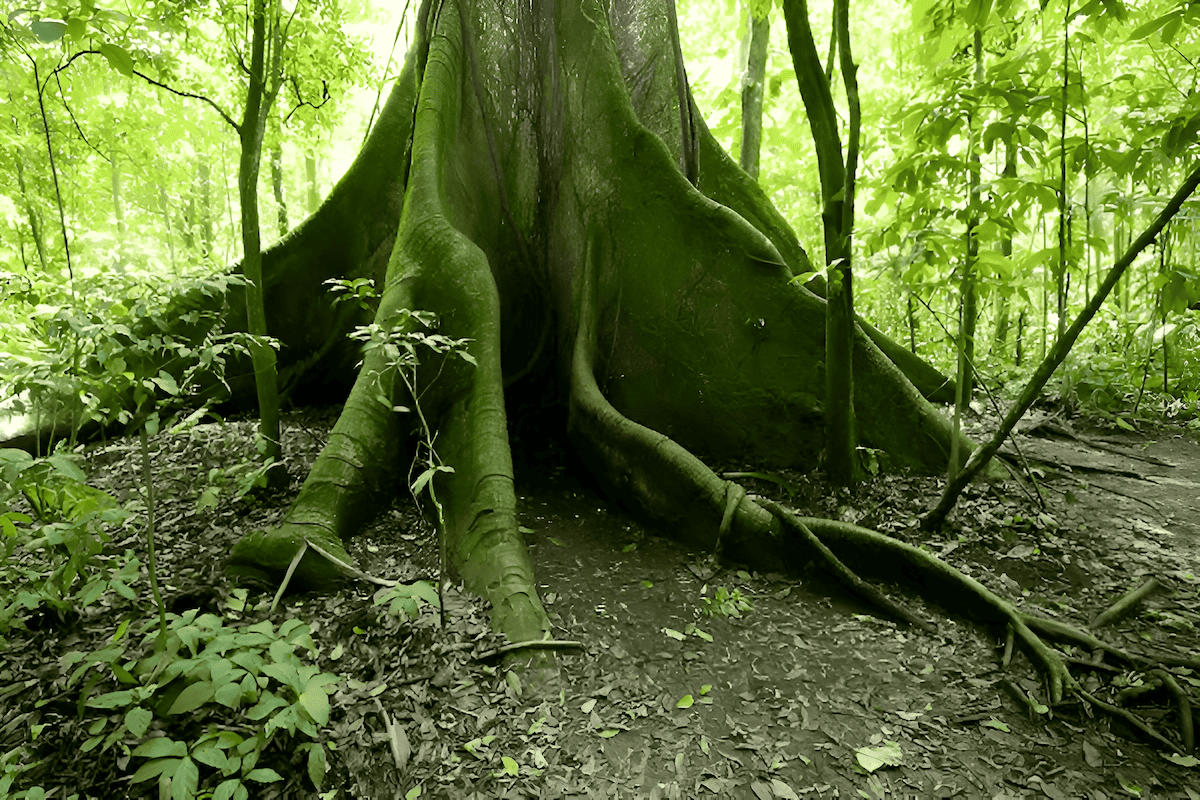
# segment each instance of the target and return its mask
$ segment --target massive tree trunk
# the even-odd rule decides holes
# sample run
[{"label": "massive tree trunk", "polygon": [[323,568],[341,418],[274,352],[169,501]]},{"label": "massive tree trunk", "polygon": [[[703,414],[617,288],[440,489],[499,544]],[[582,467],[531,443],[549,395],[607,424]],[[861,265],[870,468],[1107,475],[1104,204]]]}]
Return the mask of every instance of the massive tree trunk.
[{"label": "massive tree trunk", "polygon": [[[358,354],[344,336],[360,320],[349,307],[333,308],[321,282],[330,277],[375,277],[384,288],[374,320],[384,330],[415,324],[401,308],[436,312],[442,335],[468,339],[473,360],[431,358],[416,372],[420,407],[436,428],[436,453],[455,471],[437,477],[437,491],[446,508],[446,541],[453,562],[470,587],[492,601],[495,626],[515,641],[541,637],[547,626],[517,523],[505,404],[528,374],[557,376],[558,386],[541,386],[567,409],[569,440],[600,483],[619,501],[700,545],[722,544],[735,557],[778,567],[798,564],[797,548],[778,545],[780,523],[710,471],[700,459],[736,459],[783,466],[811,466],[822,448],[824,301],[791,278],[810,269],[804,249],[761,191],[710,136],[679,74],[667,0],[521,5],[445,0],[425,5],[405,69],[359,159],[319,211],[265,259],[271,331],[286,343],[280,363],[298,393],[321,379],[344,380]],[[350,561],[341,543],[408,466],[413,421],[387,406],[414,406],[380,349],[365,356],[329,442],[280,528],[244,537],[233,553],[237,569],[280,575],[308,541],[294,579],[318,588],[345,574],[338,561]],[[856,407],[863,443],[887,452],[895,464],[928,471],[944,470],[951,443],[950,426],[884,353],[908,354],[872,330],[857,332],[855,346]],[[911,357],[902,366],[929,393],[944,392],[936,372]],[[694,185],[682,170],[697,163]]]}]

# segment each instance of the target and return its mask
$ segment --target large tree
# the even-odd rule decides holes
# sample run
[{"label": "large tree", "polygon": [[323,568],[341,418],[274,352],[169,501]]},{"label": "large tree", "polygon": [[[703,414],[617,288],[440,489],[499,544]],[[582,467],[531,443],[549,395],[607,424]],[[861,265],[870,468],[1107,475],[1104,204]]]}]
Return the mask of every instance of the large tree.
[{"label": "large tree", "polygon": [[[768,570],[794,570],[819,557],[859,591],[873,595],[846,567],[910,581],[986,621],[1005,623],[1049,677],[1053,699],[1072,681],[1060,658],[1036,634],[1075,635],[1018,611],[977,583],[913,546],[852,525],[798,517],[718,476],[705,464],[732,460],[784,467],[813,467],[822,454],[825,311],[820,284],[800,285],[794,276],[812,272],[804,249],[752,178],[727,156],[705,127],[686,83],[672,0],[568,0],[523,4],[484,0],[425,0],[403,72],[356,162],[313,216],[263,256],[268,332],[281,341],[280,386],[295,400],[345,402],[340,418],[281,526],[243,537],[231,556],[237,570],[322,589],[354,572],[342,542],[397,489],[417,455],[442,468],[434,480],[446,552],[468,586],[491,602],[494,626],[516,643],[542,639],[549,627],[518,525],[507,409],[526,402],[559,410],[543,415],[612,498],[686,542]],[[931,367],[860,320],[854,339],[854,398],[860,442],[886,452],[892,465],[931,472],[944,471],[953,446],[972,451],[928,400],[950,400],[953,388]],[[416,370],[398,369],[393,346],[363,350],[348,334],[372,324],[376,341],[424,331],[417,309],[436,314],[439,336],[467,341],[465,354],[425,352]],[[209,286],[176,299],[171,310],[180,327],[195,325],[197,307],[224,303],[244,331],[244,289],[234,286],[218,297]],[[371,309],[337,302],[326,281],[373,278],[382,291]],[[233,394],[254,397],[248,364]]]},{"label": "large tree", "polygon": [[[686,84],[671,0],[513,4],[484,0],[431,0],[420,11],[417,39],[377,126],[351,169],[316,214],[264,257],[270,332],[284,342],[280,365],[293,392],[350,390],[329,441],[280,527],[247,535],[232,552],[237,569],[278,577],[302,554],[291,580],[319,588],[345,576],[350,559],[342,544],[410,466],[419,418],[393,409],[420,407],[444,470],[435,479],[449,558],[470,587],[491,602],[495,627],[516,642],[541,639],[549,627],[518,526],[506,407],[533,397],[553,401],[572,450],[612,498],[688,542],[767,569],[796,569],[820,552],[856,566],[922,572],[922,586],[947,590],[982,617],[1010,623],[1052,676],[1057,695],[1068,675],[1011,606],[916,548],[853,526],[794,517],[747,497],[744,489],[716,475],[701,458],[796,467],[815,466],[822,450],[824,301],[793,278],[811,270],[804,249],[754,181],[731,160],[706,129]],[[953,440],[949,424],[926,398],[947,391],[940,375],[863,323],[855,338],[856,411],[863,443],[887,452],[893,464],[928,471],[944,470]],[[368,321],[385,333],[420,328],[414,309],[435,313],[442,336],[467,340],[470,359],[429,356],[406,382],[383,346],[360,355],[347,333]],[[325,280],[373,277],[383,289],[371,320],[333,302]]]}]

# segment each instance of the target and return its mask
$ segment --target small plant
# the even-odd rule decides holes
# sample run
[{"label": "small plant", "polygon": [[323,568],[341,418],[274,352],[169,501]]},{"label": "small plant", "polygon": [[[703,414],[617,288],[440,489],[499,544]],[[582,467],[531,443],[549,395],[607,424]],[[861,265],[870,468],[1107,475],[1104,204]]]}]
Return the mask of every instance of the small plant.
[{"label": "small plant", "polygon": [[[284,780],[275,767],[302,753],[308,778],[319,790],[326,771],[326,752],[319,729],[329,724],[331,687],[342,679],[302,661],[299,650],[317,653],[307,622],[291,618],[276,628],[269,620],[247,625],[227,625],[222,616],[190,610],[182,615],[171,614],[165,648],[140,659],[127,658],[121,636],[100,651],[68,654],[64,666],[77,665],[68,680],[68,687],[82,684],[80,706],[104,714],[89,723],[82,752],[119,748],[121,757],[144,759],[130,780],[134,783],[157,780],[161,795],[188,800],[202,795],[221,800],[246,800],[255,786]],[[123,686],[113,691],[94,694],[109,673]],[[152,622],[146,629],[146,646],[159,636]],[[160,735],[169,725],[175,736]]]},{"label": "small plant", "polygon": [[204,487],[201,491],[196,504],[197,513],[216,506],[222,494],[231,494],[234,500],[239,500],[257,490],[268,487],[267,473],[275,462],[270,457],[266,461],[252,461],[244,460],[224,468],[211,468],[206,475]]},{"label": "small plant", "polygon": [[[455,339],[436,333],[438,322],[436,315],[430,312],[401,309],[391,318],[391,324],[386,328],[376,323],[357,327],[349,337],[363,343],[364,358],[375,351],[381,351],[386,368],[373,374],[377,387],[376,400],[395,413],[415,412],[421,448],[413,462],[413,472],[421,461],[425,467],[414,479],[410,472],[410,491],[419,504],[422,493],[427,493],[435,511],[439,543],[439,570],[438,593],[440,622],[444,628],[444,605],[441,598],[447,562],[444,509],[437,496],[433,479],[439,473],[453,473],[453,468],[443,463],[433,446],[436,435],[418,401],[422,393],[417,385],[417,370],[426,351],[443,358],[437,375],[454,354],[472,366],[477,366],[476,360],[468,351],[469,339]],[[392,400],[397,376],[402,381],[405,395],[413,406],[395,405]],[[355,293],[361,305],[365,293],[373,292],[373,288],[360,283]],[[335,287],[348,292],[352,290],[335,282]]]},{"label": "small plant", "polygon": [[[139,576],[141,563],[129,550],[122,557],[105,550],[112,538],[111,530],[123,524],[130,516],[111,495],[87,485],[82,471],[62,453],[37,460],[20,450],[0,449],[0,506],[10,507],[0,515],[0,551],[8,568],[0,574],[0,595],[8,600],[0,604],[0,646],[13,626],[24,628],[29,617],[44,609],[60,616],[94,605],[109,589],[131,600],[137,596],[132,586]],[[12,509],[10,502],[22,494],[31,506],[38,520]]]},{"label": "small plant", "polygon": [[427,604],[436,608],[441,606],[437,590],[426,581],[418,581],[411,584],[398,584],[378,590],[373,597],[373,605],[378,606],[387,604],[389,613],[403,621],[416,619],[420,612],[421,604]]},{"label": "small plant", "polygon": [[749,612],[753,610],[753,603],[736,588],[731,591],[722,585],[717,588],[712,598],[707,596],[707,586],[703,587],[701,601],[702,605],[701,612],[710,617],[734,617],[741,618],[744,612]]}]

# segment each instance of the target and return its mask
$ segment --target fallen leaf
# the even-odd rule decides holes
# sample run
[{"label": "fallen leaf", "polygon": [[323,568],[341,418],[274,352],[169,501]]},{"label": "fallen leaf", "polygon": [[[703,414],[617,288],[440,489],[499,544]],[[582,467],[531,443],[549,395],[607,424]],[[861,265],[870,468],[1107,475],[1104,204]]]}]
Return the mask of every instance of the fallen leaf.
[{"label": "fallen leaf", "polygon": [[778,779],[771,779],[771,787],[775,797],[781,800],[799,800],[798,796],[792,788],[786,783]]},{"label": "fallen leaf", "polygon": [[903,761],[903,753],[898,743],[889,740],[877,747],[866,747],[855,750],[855,756],[859,765],[869,773],[886,766],[897,766]]}]

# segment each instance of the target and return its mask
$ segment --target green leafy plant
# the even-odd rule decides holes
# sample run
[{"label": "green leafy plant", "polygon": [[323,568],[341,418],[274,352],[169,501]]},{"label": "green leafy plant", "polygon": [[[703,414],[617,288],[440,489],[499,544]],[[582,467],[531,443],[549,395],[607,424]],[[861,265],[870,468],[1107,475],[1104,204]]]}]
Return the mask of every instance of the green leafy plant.
[{"label": "green leafy plant", "polygon": [[[375,351],[382,351],[385,368],[374,375],[377,388],[376,399],[387,408],[398,413],[414,412],[417,418],[421,448],[414,460],[414,467],[423,461],[423,468],[414,479],[410,473],[410,491],[418,503],[422,493],[427,493],[435,511],[439,536],[439,555],[438,608],[444,626],[444,605],[440,600],[447,559],[444,531],[445,519],[443,507],[437,497],[433,479],[439,473],[452,473],[453,468],[443,463],[434,447],[435,434],[418,401],[421,393],[417,384],[417,372],[423,353],[443,357],[441,368],[445,366],[445,359],[455,355],[474,367],[478,364],[467,348],[471,339],[456,339],[437,333],[438,321],[436,315],[429,312],[400,309],[386,328],[376,323],[357,327],[349,336],[362,343],[364,358]],[[374,290],[361,282],[334,282],[335,287],[364,303]],[[400,378],[412,406],[395,405],[392,400],[393,379]]]},{"label": "green leafy plant", "polygon": [[228,494],[238,501],[257,490],[268,487],[267,475],[273,463],[273,458],[262,461],[242,460],[230,466],[221,468],[217,467],[209,469],[205,477],[205,485],[199,495],[196,505],[197,512],[216,507],[222,495]]},{"label": "green leafy plant", "polygon": [[[26,627],[25,620],[44,607],[61,616],[95,604],[109,589],[131,600],[137,597],[132,585],[138,580],[141,563],[129,549],[121,556],[108,551],[114,529],[124,524],[131,515],[110,495],[87,485],[82,471],[62,453],[38,460],[20,450],[0,449],[0,504],[9,507],[0,517],[0,551],[8,568],[0,573],[0,586],[7,601],[0,605],[0,646],[13,626]],[[10,502],[22,494],[32,506],[37,519],[13,509]]]},{"label": "green leafy plant", "polygon": [[[68,654],[65,667],[75,666],[67,686],[81,685],[80,706],[103,715],[91,721],[82,751],[119,749],[122,756],[144,759],[132,777],[134,783],[157,780],[162,793],[185,800],[199,796],[246,800],[255,785],[283,781],[277,768],[299,753],[305,760],[305,772],[315,788],[320,788],[326,769],[326,752],[320,729],[330,722],[329,694],[341,678],[303,661],[299,650],[317,654],[308,624],[291,618],[277,627],[267,620],[248,625],[229,625],[219,615],[192,610],[180,615],[171,614],[165,648],[140,659],[128,658],[121,637],[100,651]],[[101,693],[94,692],[110,673],[123,688]],[[147,645],[158,636],[151,624],[145,634]],[[169,726],[174,735],[161,735]]]},{"label": "green leafy plant", "polygon": [[422,606],[426,604],[436,608],[441,607],[437,589],[425,581],[417,581],[411,584],[398,584],[378,590],[373,597],[373,606],[387,605],[389,613],[403,620],[416,620]]},{"label": "green leafy plant", "polygon": [[717,587],[713,597],[707,597],[707,585],[703,590],[704,595],[701,599],[702,606],[701,611],[704,615],[711,617],[732,617],[741,618],[744,613],[752,611],[754,607],[752,602],[741,593],[739,589],[735,588],[731,591],[722,585]]}]

